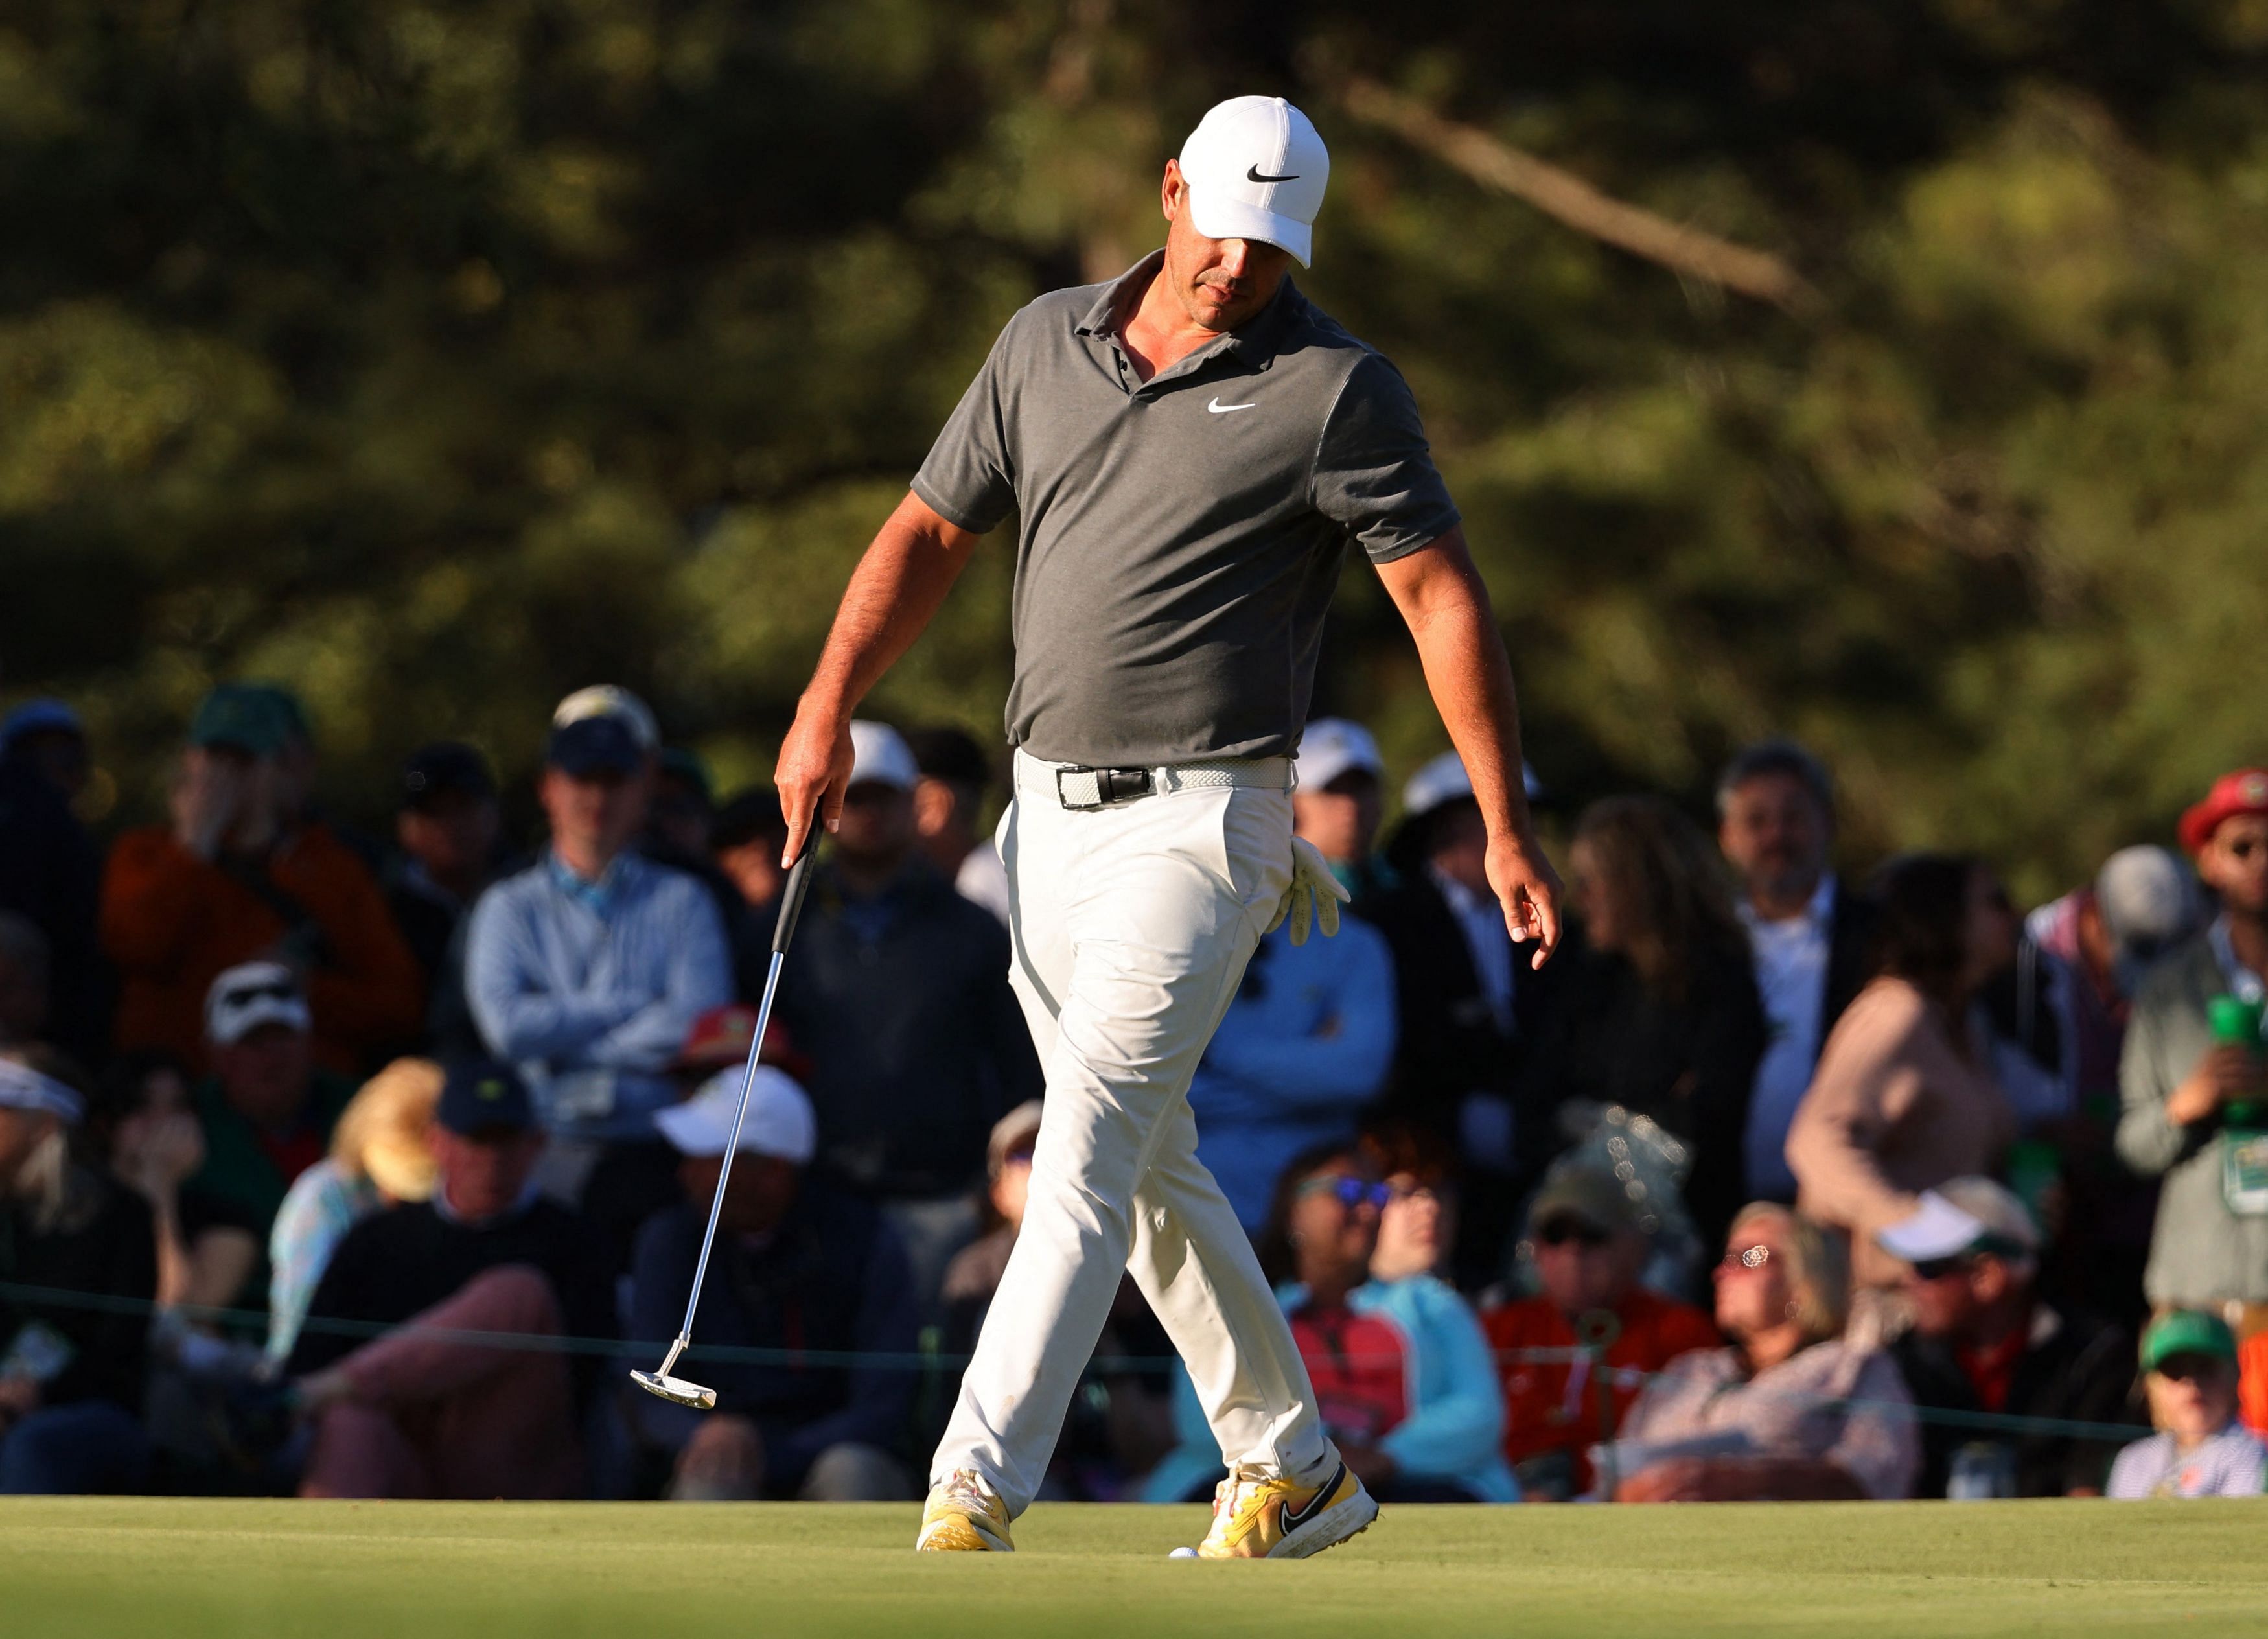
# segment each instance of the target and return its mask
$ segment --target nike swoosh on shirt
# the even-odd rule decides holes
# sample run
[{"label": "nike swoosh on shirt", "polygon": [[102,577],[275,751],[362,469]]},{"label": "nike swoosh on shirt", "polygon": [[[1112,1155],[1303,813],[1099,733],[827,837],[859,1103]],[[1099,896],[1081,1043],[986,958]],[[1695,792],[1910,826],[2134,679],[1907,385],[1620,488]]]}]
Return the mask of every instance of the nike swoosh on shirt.
[{"label": "nike swoosh on shirt", "polygon": [[1207,409],[1211,413],[1223,414],[1257,407],[1256,402],[1224,405],[1215,396],[1208,402]]}]

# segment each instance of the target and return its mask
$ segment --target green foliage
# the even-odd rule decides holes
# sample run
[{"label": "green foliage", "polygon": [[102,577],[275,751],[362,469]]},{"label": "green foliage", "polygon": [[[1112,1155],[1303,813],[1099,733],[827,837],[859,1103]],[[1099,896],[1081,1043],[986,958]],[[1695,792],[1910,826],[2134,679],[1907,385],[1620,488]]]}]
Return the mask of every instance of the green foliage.
[{"label": "green foliage", "polygon": [[[1335,156],[1311,292],[1411,377],[1514,646],[1543,773],[1572,797],[1653,783],[1700,801],[1717,760],[1754,735],[1795,731],[1831,756],[1848,786],[1852,853],[1933,841],[1981,845],[2040,893],[2165,822],[2220,767],[2260,757],[2268,496],[2268,137],[2260,6],[1980,0],[1911,7],[1580,1],[1547,10],[1448,4],[1378,22],[1371,7],[932,0],[456,0],[342,6],[321,0],[14,0],[0,26],[0,689],[65,693],[86,707],[126,816],[151,813],[186,712],[216,678],[282,677],[308,698],[336,798],[369,806],[416,741],[463,735],[525,775],[551,700],[600,678],[634,686],[731,781],[762,774],[847,572],[1007,314],[1041,289],[1116,271],[1157,240],[1157,168],[1208,101],[1241,89],[1282,90],[1317,114]],[[1331,63],[1351,63],[1661,213],[1791,257],[1830,298],[1817,324],[1758,309],[1589,242],[1336,110]],[[1005,684],[1010,545],[1004,537],[874,703],[884,714],[993,727]],[[1371,577],[1355,571],[1333,622],[1319,705],[1376,722],[1399,770],[1442,743],[1406,641]]]}]

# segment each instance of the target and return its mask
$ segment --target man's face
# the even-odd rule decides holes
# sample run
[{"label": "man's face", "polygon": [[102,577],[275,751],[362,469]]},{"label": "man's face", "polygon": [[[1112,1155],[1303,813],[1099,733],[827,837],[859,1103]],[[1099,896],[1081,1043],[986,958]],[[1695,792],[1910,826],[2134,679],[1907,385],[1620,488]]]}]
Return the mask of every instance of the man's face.
[{"label": "man's face", "polygon": [[430,1136],[440,1186],[446,1192],[448,1206],[460,1217],[476,1222],[493,1218],[514,1207],[522,1198],[541,1146],[541,1134],[511,1129],[479,1134],[459,1134],[436,1125]]},{"label": "man's face", "polygon": [[274,1130],[296,1126],[305,1111],[312,1072],[312,1039],[307,1033],[279,1022],[260,1025],[232,1044],[213,1045],[210,1055],[227,1104],[255,1125]]},{"label": "man's face", "polygon": [[1594,1310],[1614,1311],[1627,1295],[1645,1259],[1645,1241],[1635,1234],[1606,1229],[1565,1214],[1537,1226],[1532,1239],[1537,1274],[1544,1293],[1563,1315],[1578,1316]]},{"label": "man's face", "polygon": [[860,780],[848,786],[835,841],[837,851],[854,863],[876,867],[887,867],[904,857],[916,839],[915,807],[911,792],[876,780]]},{"label": "man's face", "polygon": [[[793,1163],[775,1156],[743,1152],[736,1158],[719,1215],[719,1225],[741,1234],[764,1234],[777,1226],[794,1200],[800,1172]],[[680,1159],[679,1181],[689,1202],[705,1209],[714,1199],[721,1168],[721,1157],[686,1155]]]},{"label": "man's face", "polygon": [[2182,1354],[2169,1358],[2147,1376],[2148,1396],[2155,1421],[2179,1439],[2192,1442],[2209,1437],[2228,1424],[2237,1407],[2237,1373],[2225,1360],[2202,1354]]},{"label": "man's face", "polygon": [[606,863],[622,853],[644,823],[652,783],[650,769],[627,776],[604,772],[578,777],[555,766],[547,768],[541,786],[542,804],[555,838]]},{"label": "man's face", "polygon": [[1975,1288],[1972,1260],[1954,1259],[1944,1269],[1928,1264],[1918,1269],[1909,1267],[1902,1275],[1902,1284],[1913,1310],[1915,1328],[1921,1335],[1934,1339],[1955,1339],[1966,1334],[1981,1305]]},{"label": "man's face", "polygon": [[1292,795],[1295,834],[1312,844],[1334,864],[1352,864],[1368,857],[1374,843],[1382,814],[1382,790],[1378,776],[1365,769],[1349,769],[1316,790],[1295,790]]},{"label": "man's face", "polygon": [[2198,857],[2199,875],[2230,908],[2244,917],[2268,917],[2268,815],[2240,815],[2224,821],[2215,831]]},{"label": "man's face", "polygon": [[1218,334],[1234,329],[1261,312],[1275,296],[1292,261],[1287,251],[1256,240],[1210,239],[1197,232],[1190,218],[1188,185],[1174,159],[1167,161],[1161,189],[1162,210],[1168,224],[1164,267],[1160,276],[1190,321],[1200,329]]},{"label": "man's face", "polygon": [[1826,867],[1830,835],[1826,818],[1810,788],[1791,773],[1765,772],[1745,779],[1727,795],[1720,824],[1719,849],[1741,875],[1751,898],[1783,901],[1807,897],[1815,890]]},{"label": "man's face", "polygon": [[494,850],[500,825],[499,808],[494,798],[461,791],[446,791],[428,798],[420,807],[403,808],[397,816],[397,838],[403,850],[437,880],[446,882],[478,874],[486,867]]}]

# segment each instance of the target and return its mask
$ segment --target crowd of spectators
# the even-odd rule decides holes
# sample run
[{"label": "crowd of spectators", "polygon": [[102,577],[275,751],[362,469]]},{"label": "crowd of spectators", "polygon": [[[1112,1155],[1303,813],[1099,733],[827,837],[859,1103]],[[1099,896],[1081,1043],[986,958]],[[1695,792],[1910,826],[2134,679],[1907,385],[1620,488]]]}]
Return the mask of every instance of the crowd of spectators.
[{"label": "crowd of spectators", "polygon": [[[76,816],[92,749],[67,704],[33,700],[0,720],[0,1491],[157,1490],[357,1496],[907,1499],[1020,1229],[1045,1078],[1010,988],[1012,896],[989,833],[1000,757],[960,730],[857,723],[843,814],[818,867],[754,1081],[694,1341],[718,1406],[706,1415],[630,1391],[622,1369],[674,1335],[741,1098],[786,832],[769,789],[725,794],[626,690],[579,690],[541,727],[542,834],[517,838],[483,753],[441,741],[405,757],[389,838],[358,832],[323,808],[316,727],[290,690],[247,681],[217,688],[190,720],[162,823],[97,839]],[[1834,786],[1818,760],[1786,741],[1742,751],[1717,785],[1715,838],[1666,798],[1632,794],[1557,814],[1574,934],[1545,969],[1519,962],[1487,881],[1481,812],[1454,752],[1410,779],[1389,834],[1383,758],[1361,724],[1322,718],[1303,736],[1293,818],[1354,897],[1336,938],[1263,938],[1189,1089],[1204,1159],[1262,1251],[1339,1450],[1386,1501],[2257,1495],[2268,1447],[2268,770],[2224,776],[2183,817],[2176,851],[2141,841],[2026,917],[1983,859],[1919,853],[1837,875]],[[1130,1281],[1112,1308],[1044,1494],[1177,1500],[1210,1491],[1219,1459],[1161,1329]]]}]

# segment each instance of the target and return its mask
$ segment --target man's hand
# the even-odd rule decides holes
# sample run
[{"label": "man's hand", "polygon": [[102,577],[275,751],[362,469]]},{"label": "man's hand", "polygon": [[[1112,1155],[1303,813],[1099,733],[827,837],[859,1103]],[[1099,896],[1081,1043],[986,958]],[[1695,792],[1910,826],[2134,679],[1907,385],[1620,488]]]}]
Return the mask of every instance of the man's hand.
[{"label": "man's hand", "polygon": [[1559,945],[1562,932],[1558,900],[1563,890],[1555,870],[1535,839],[1506,834],[1492,838],[1488,845],[1484,864],[1489,880],[1504,910],[1508,930],[1514,943],[1536,942],[1530,967],[1541,970]]},{"label": "man's hand", "polygon": [[208,862],[216,858],[222,842],[237,823],[245,803],[247,770],[236,762],[193,746],[184,756],[180,772],[171,794],[170,805],[174,837],[186,850]]},{"label": "man's hand", "polygon": [[2263,1061],[2254,1051],[2243,1044],[2218,1045],[2205,1054],[2191,1073],[2169,1096],[2165,1109],[2168,1120],[2176,1126],[2189,1126],[2206,1119],[2226,1104],[2264,1096]]},{"label": "man's hand", "polygon": [[788,830],[782,867],[791,867],[804,851],[816,824],[830,833],[836,830],[854,758],[848,712],[818,705],[807,693],[799,704],[797,716],[782,746],[774,778]]}]

